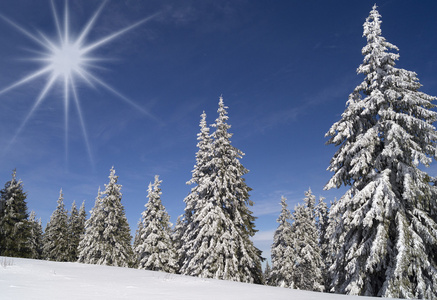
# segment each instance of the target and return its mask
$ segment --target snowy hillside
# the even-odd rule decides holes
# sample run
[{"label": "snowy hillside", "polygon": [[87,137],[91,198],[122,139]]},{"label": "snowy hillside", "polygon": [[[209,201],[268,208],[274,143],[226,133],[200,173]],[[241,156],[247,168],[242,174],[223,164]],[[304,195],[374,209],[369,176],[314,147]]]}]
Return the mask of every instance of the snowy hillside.
[{"label": "snowy hillside", "polygon": [[241,300],[248,299],[252,300],[259,299],[297,299],[301,300],[310,299],[339,299],[343,300],[354,299],[373,299],[366,297],[347,296],[301,291],[218,280],[204,279],[164,273],[132,269],[74,263],[62,263],[25,259],[0,257],[0,299],[7,299],[109,299],[163,299],[167,300],[176,299],[236,299]]}]

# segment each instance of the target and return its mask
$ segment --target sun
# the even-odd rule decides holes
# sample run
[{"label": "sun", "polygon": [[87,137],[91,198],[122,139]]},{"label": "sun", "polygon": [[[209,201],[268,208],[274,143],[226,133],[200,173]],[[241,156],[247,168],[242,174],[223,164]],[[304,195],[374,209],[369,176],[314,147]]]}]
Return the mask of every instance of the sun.
[{"label": "sun", "polygon": [[[61,22],[53,0],[51,0],[51,7],[55,26],[58,35],[53,39],[48,38],[45,34],[38,31],[36,35],[0,13],[2,19],[38,45],[42,49],[37,49],[40,56],[31,59],[42,62],[42,66],[38,69],[0,90],[0,95],[45,75],[46,81],[29,112],[14,135],[7,148],[11,146],[37,108],[54,86],[61,86],[63,93],[65,124],[65,149],[67,159],[68,147],[68,119],[70,103],[72,101],[77,109],[81,126],[89,157],[91,162],[93,161],[85,124],[82,114],[77,88],[78,81],[85,82],[92,87],[99,86],[109,91],[142,113],[153,118],[149,112],[119,92],[92,73],[92,69],[104,60],[100,57],[92,55],[94,51],[131,30],[154,18],[158,13],[152,15],[102,38],[92,41],[87,41],[87,37],[104,7],[106,0],[101,4],[85,25],[78,36],[73,39],[70,28],[68,1],[65,2],[63,18]],[[61,81],[61,85],[54,84]]]},{"label": "sun", "polygon": [[76,73],[82,73],[81,70],[84,66],[84,62],[86,57],[82,55],[80,47],[77,45],[68,41],[66,41],[59,47],[54,48],[48,60],[49,64],[50,64],[53,71],[56,76],[63,76],[64,78],[68,78]]}]

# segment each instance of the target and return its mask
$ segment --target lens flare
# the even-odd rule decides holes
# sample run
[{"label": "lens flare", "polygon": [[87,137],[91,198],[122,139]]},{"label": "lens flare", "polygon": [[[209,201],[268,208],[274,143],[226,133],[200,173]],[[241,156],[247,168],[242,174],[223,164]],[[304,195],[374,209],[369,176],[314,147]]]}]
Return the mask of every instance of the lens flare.
[{"label": "lens flare", "polygon": [[61,25],[56,7],[53,0],[51,6],[57,33],[57,40],[50,39],[42,33],[34,34],[5,16],[0,15],[2,19],[24,35],[39,45],[44,50],[42,55],[32,59],[43,63],[42,67],[0,90],[0,95],[43,76],[46,76],[47,80],[36,100],[7,147],[5,151],[11,146],[37,108],[57,82],[62,82],[59,86],[63,89],[65,121],[65,144],[66,160],[68,160],[68,117],[71,97],[78,112],[79,118],[90,161],[93,162],[90,145],[77,91],[76,86],[79,81],[84,82],[93,87],[99,86],[107,90],[150,118],[156,119],[148,111],[120,93],[91,72],[91,67],[96,67],[102,58],[91,56],[92,52],[129,31],[156,17],[158,13],[143,19],[131,25],[102,38],[86,43],[86,38],[92,29],[106,2],[102,3],[83,28],[77,38],[71,39],[68,4],[66,0],[64,11],[63,26]]}]

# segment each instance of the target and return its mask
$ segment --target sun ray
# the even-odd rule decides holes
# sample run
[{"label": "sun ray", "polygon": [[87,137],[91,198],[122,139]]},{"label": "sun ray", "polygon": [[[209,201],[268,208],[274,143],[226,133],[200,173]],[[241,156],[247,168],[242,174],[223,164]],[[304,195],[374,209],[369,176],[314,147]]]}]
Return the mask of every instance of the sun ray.
[{"label": "sun ray", "polygon": [[67,163],[68,161],[68,141],[69,113],[69,79],[68,79],[66,74],[64,74],[64,126],[65,146],[65,157]]},{"label": "sun ray", "polygon": [[66,4],[64,7],[64,34],[63,36],[64,40],[59,42],[62,44],[60,45],[63,45],[67,43],[69,43],[69,20],[68,7]]},{"label": "sun ray", "polygon": [[42,41],[35,36],[8,18],[1,14],[0,13],[0,17],[5,21],[22,33],[42,46],[47,49],[50,50],[50,48]]},{"label": "sun ray", "polygon": [[85,123],[82,112],[79,99],[78,98],[77,91],[75,85],[74,78],[71,78],[72,93],[78,114],[81,127],[86,146],[89,159],[94,169],[94,160],[92,154],[88,136],[86,129]]},{"label": "sun ray", "polygon": [[31,74],[16,82],[5,88],[0,91],[0,95],[5,93],[10,90],[24,84],[37,78],[53,70],[51,66],[49,66],[45,68],[35,72]]},{"label": "sun ray", "polygon": [[81,52],[83,54],[85,54],[102,45],[114,39],[130,30],[131,30],[152,19],[161,13],[158,12],[133,24],[118,31],[101,39],[94,43],[83,48]]},{"label": "sun ray", "polygon": [[34,104],[23,121],[20,126],[16,131],[14,136],[8,144],[5,149],[4,152],[6,152],[15,141],[16,140],[18,136],[24,128],[31,117],[42,101],[56,80],[56,77],[52,75],[48,81],[47,82],[43,89],[40,93]]},{"label": "sun ray", "polygon": [[98,78],[84,70],[83,71],[84,73],[93,80],[106,89],[111,92],[115,95],[122,99],[122,100],[138,110],[144,114],[155,120],[157,120],[152,114],[145,109],[116,90]]},{"label": "sun ray", "polygon": [[62,35],[61,30],[61,28],[58,16],[57,15],[55,6],[54,1],[55,0],[51,0],[51,4],[52,12],[55,22],[55,25],[57,30],[58,36],[60,43],[63,43]]},{"label": "sun ray", "polygon": [[95,22],[100,14],[101,11],[105,5],[107,1],[103,1],[99,8],[97,10],[88,22],[77,39],[76,42],[77,45],[82,45],[84,39],[85,39],[89,32],[92,28]]}]

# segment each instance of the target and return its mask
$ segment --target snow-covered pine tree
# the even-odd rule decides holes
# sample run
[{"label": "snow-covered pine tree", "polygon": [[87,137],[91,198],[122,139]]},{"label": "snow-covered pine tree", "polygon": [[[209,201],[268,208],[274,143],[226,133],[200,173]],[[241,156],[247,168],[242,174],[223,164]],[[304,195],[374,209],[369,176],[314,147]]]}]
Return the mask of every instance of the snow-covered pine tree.
[{"label": "snow-covered pine tree", "polygon": [[178,261],[178,265],[177,272],[175,273],[179,273],[181,267],[184,260],[184,258],[182,250],[183,244],[182,239],[185,226],[184,222],[183,221],[183,215],[180,215],[177,219],[176,223],[172,231],[171,237],[173,245],[176,250],[176,254]]},{"label": "snow-covered pine tree", "polygon": [[[185,205],[184,214],[178,218],[173,239],[181,246],[177,247],[179,260],[180,270],[186,262],[192,259],[186,256],[188,251],[192,248],[191,244],[195,237],[193,233],[198,231],[198,224],[193,221],[193,215],[199,210],[206,205],[209,194],[212,189],[210,179],[212,171],[211,165],[212,151],[212,139],[210,135],[210,129],[207,125],[205,111],[201,115],[201,120],[199,125],[200,131],[197,135],[198,144],[197,142],[198,150],[196,154],[196,163],[192,172],[192,178],[186,183],[190,185],[194,185],[189,195],[184,199]],[[183,273],[187,274],[184,269]]]},{"label": "snow-covered pine tree", "polygon": [[42,219],[36,220],[36,213],[33,211],[31,211],[28,221],[29,221],[30,230],[29,247],[31,250],[31,254],[30,258],[35,259],[41,259],[42,257],[43,238],[43,234],[41,220]]},{"label": "snow-covered pine tree", "polygon": [[314,211],[315,207],[315,198],[310,189],[305,194],[305,198],[304,199],[305,205],[300,204],[296,206],[292,217],[294,221],[292,225],[292,233],[295,256],[295,263],[293,277],[294,288],[313,291],[324,291],[323,276],[323,262],[321,256],[321,251],[318,243],[319,241],[319,234],[317,229]]},{"label": "snow-covered pine tree", "polygon": [[322,270],[323,278],[323,282],[325,285],[325,291],[327,288],[326,284],[329,280],[328,275],[328,269],[331,264],[329,254],[330,241],[326,237],[327,229],[329,221],[328,215],[329,211],[328,207],[325,201],[324,202],[325,197],[320,197],[318,202],[315,208],[316,224],[318,231],[318,235],[320,250],[320,254],[322,259],[323,265]]},{"label": "snow-covered pine tree", "polygon": [[333,125],[326,135],[331,137],[327,143],[340,147],[332,158],[329,170],[335,173],[325,188],[337,188],[344,184],[351,187],[330,210],[330,215],[334,216],[337,228],[329,230],[331,242],[339,245],[330,271],[332,291],[349,294],[404,298],[418,298],[437,299],[437,264],[434,254],[437,248],[436,189],[430,183],[431,177],[418,166],[428,166],[436,156],[436,131],[433,125],[437,118],[433,103],[436,98],[419,91],[420,85],[416,73],[394,67],[399,55],[388,51],[398,49],[381,36],[380,15],[375,4],[364,24],[364,35],[367,39],[367,44],[363,49],[364,60],[357,72],[365,76],[364,81],[350,94],[347,106],[340,120]]},{"label": "snow-covered pine tree", "polygon": [[64,262],[69,261],[69,243],[68,220],[68,215],[64,205],[62,189],[61,188],[56,208],[52,214],[48,223],[46,227],[45,232],[43,238],[43,257],[47,260]]},{"label": "snow-covered pine tree", "polygon": [[134,262],[132,266],[132,268],[138,268],[138,263],[139,259],[137,254],[135,250],[140,243],[141,243],[140,236],[140,231],[142,222],[142,218],[141,216],[139,220],[137,223],[137,227],[134,238],[133,244],[132,246],[134,258]]},{"label": "snow-covered pine tree", "polygon": [[226,122],[229,118],[221,96],[218,110],[219,116],[213,125],[216,129],[212,136],[213,141],[209,155],[207,173],[202,175],[198,184],[199,188],[193,212],[183,239],[185,251],[185,257],[181,272],[188,275],[246,282],[263,283],[261,264],[261,251],[255,247],[250,239],[255,233],[254,217],[248,207],[254,204],[249,199],[250,188],[247,186],[243,177],[248,171],[242,166],[239,160],[244,154],[239,150],[232,146],[230,140],[232,134],[228,133],[230,126]]},{"label": "snow-covered pine tree", "polygon": [[134,250],[138,259],[138,268],[143,269],[157,271],[162,271],[170,273],[175,273],[178,269],[178,263],[177,254],[171,238],[171,227],[170,218],[161,201],[161,193],[160,184],[162,182],[156,174],[154,182],[149,184],[148,191],[148,201],[142,214],[142,219],[139,225],[137,233],[136,246]]},{"label": "snow-covered pine tree", "polygon": [[31,234],[28,217],[26,198],[26,194],[23,190],[22,180],[16,180],[16,170],[14,170],[12,174],[12,179],[6,183],[4,188],[0,192],[0,202],[3,203],[3,208],[0,212],[0,255],[5,256],[30,258],[32,256],[32,252],[29,246],[29,241]]},{"label": "snow-covered pine tree", "polygon": [[[325,269],[325,291],[329,291],[331,288],[331,284],[332,278],[330,278],[331,274],[330,269],[333,263],[336,258],[336,254],[341,246],[337,243],[333,243],[330,239],[335,233],[339,226],[338,226],[341,216],[337,211],[336,215],[331,209],[328,212],[328,220],[325,233],[323,238],[327,241],[326,250],[326,257],[323,257],[322,253],[322,259],[324,259]],[[333,208],[338,201],[336,197],[330,204],[330,208]]]},{"label": "snow-covered pine tree", "polygon": [[272,285],[270,284],[271,280],[270,282],[272,270],[269,263],[267,262],[269,261],[266,261],[266,265],[263,273],[264,280],[264,284],[267,285]]},{"label": "snow-covered pine tree", "polygon": [[86,212],[85,211],[84,202],[83,202],[79,212],[78,210],[75,201],[74,201],[71,208],[70,215],[68,219],[68,225],[69,247],[69,261],[73,262],[78,260],[78,249],[79,243],[85,231]]},{"label": "snow-covered pine tree", "polygon": [[81,234],[82,236],[85,232],[86,215],[85,204],[85,199],[82,203],[80,208],[79,209],[79,217],[78,215],[79,222],[78,222],[82,227]]},{"label": "snow-covered pine tree", "polygon": [[100,190],[96,199],[95,205],[92,210],[90,219],[86,223],[85,235],[79,244],[79,256],[78,261],[85,263],[126,267],[130,266],[134,263],[133,252],[130,242],[131,241],[130,230],[121,200],[122,196],[121,191],[121,185],[117,184],[118,178],[115,174],[115,170],[113,166],[110,171],[109,180],[108,184],[105,184],[105,191],[101,193]]},{"label": "snow-covered pine tree", "polygon": [[85,233],[79,243],[78,252],[79,256],[78,258],[78,262],[90,264],[100,264],[104,263],[100,260],[103,255],[104,246],[103,233],[105,229],[105,219],[106,215],[102,206],[102,201],[101,197],[102,193],[99,187],[95,202],[95,204],[90,213],[91,213],[90,217],[85,223]]},{"label": "snow-covered pine tree", "polygon": [[272,268],[269,281],[269,285],[291,288],[294,286],[293,280],[295,264],[295,257],[294,242],[291,224],[292,217],[286,202],[286,198],[282,195],[281,200],[281,212],[277,220],[279,224],[273,236],[273,243],[271,249]]},{"label": "snow-covered pine tree", "polygon": [[255,219],[248,207],[254,204],[249,198],[249,192],[251,189],[246,184],[243,176],[249,171],[241,164],[240,159],[245,155],[242,151],[232,146],[230,140],[233,134],[227,131],[232,127],[227,123],[228,117],[227,108],[224,104],[222,96],[219,100],[218,117],[213,125],[216,131],[212,134],[213,142],[213,157],[211,161],[215,175],[214,181],[215,189],[214,197],[218,204],[224,208],[236,229],[233,239],[237,242],[234,254],[239,262],[239,268],[237,277],[239,281],[247,282],[262,283],[262,274],[261,261],[263,260],[260,250],[256,248],[250,238],[254,236],[257,231],[255,228]]}]

